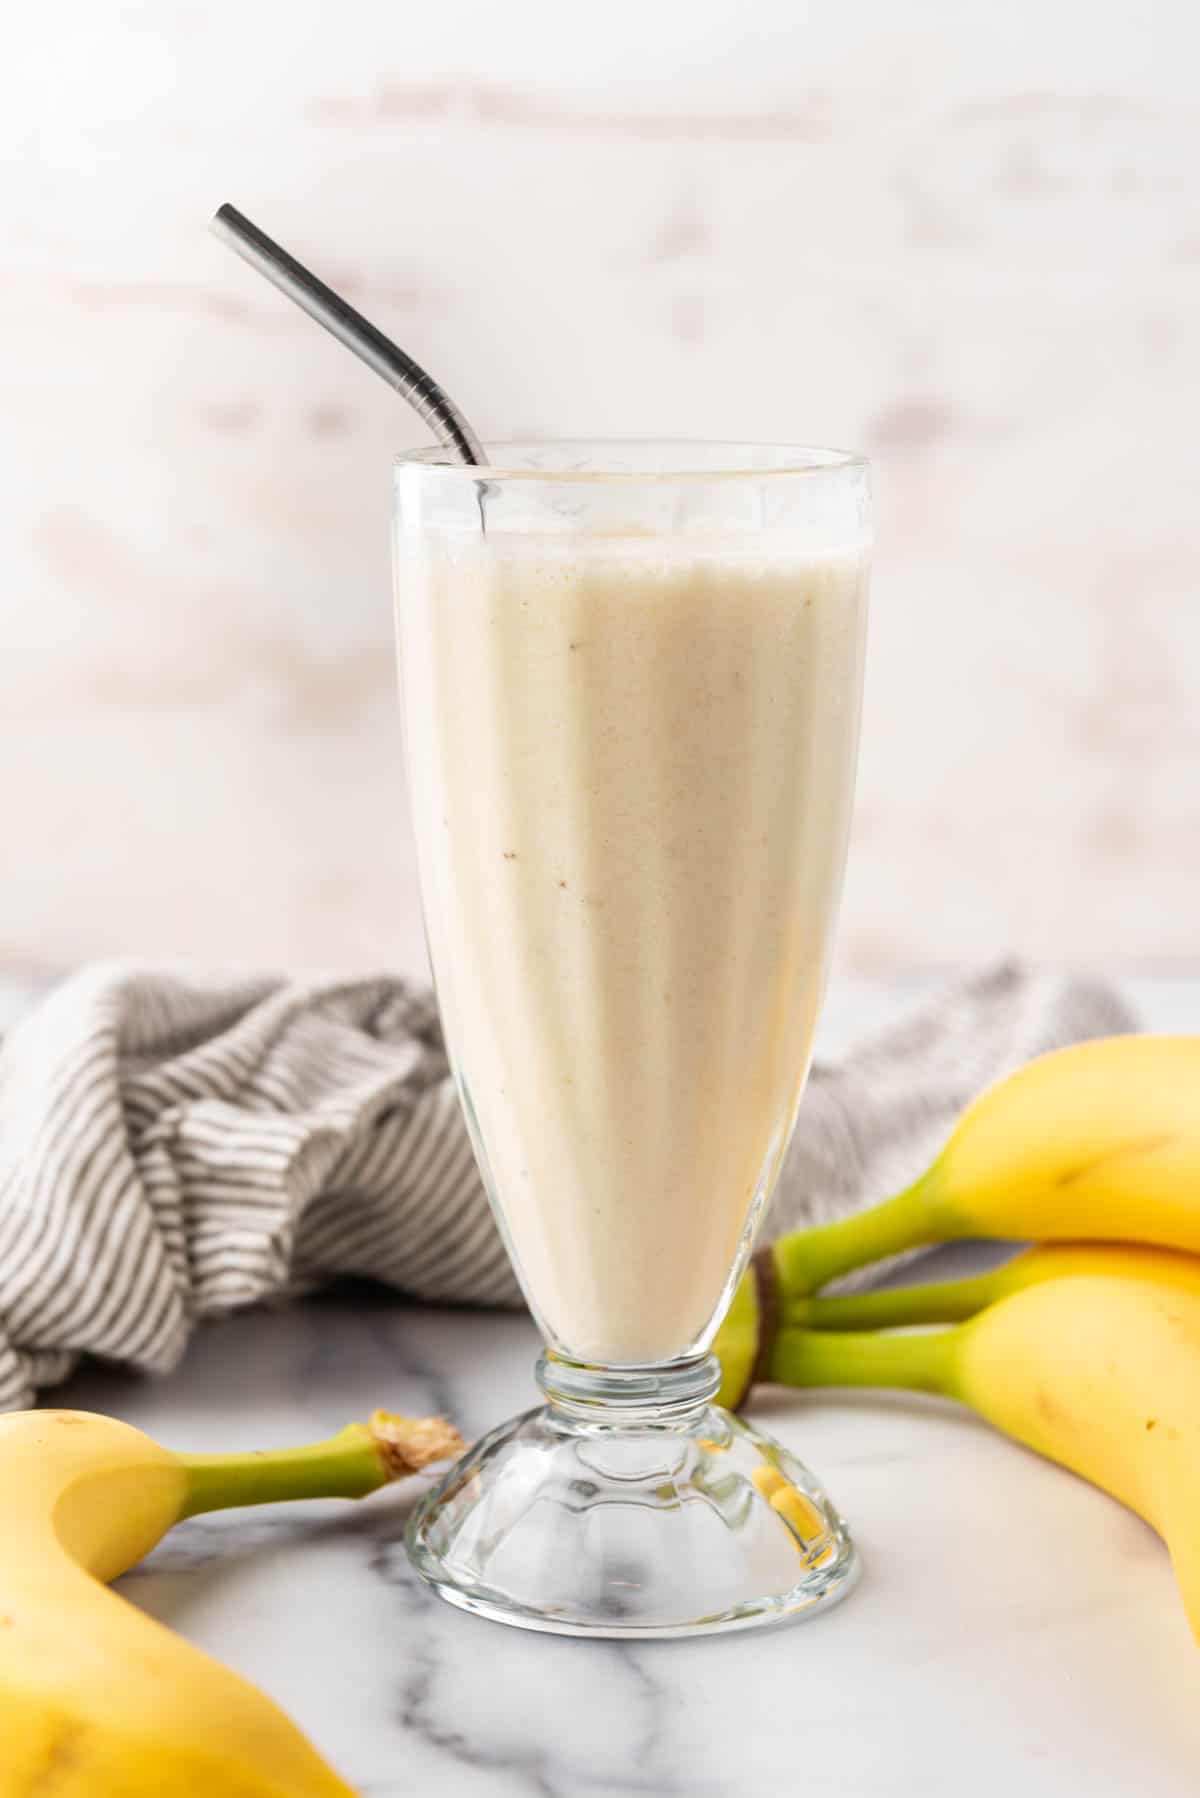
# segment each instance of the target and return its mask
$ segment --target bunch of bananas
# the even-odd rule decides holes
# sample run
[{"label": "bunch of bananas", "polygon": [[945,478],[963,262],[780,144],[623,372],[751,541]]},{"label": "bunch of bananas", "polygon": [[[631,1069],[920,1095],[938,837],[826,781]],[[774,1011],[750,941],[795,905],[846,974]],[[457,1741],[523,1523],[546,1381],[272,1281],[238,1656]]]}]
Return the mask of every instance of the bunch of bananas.
[{"label": "bunch of bananas", "polygon": [[[989,1090],[966,1111],[936,1162],[907,1191],[860,1215],[782,1238],[760,1254],[743,1282],[718,1339],[725,1404],[741,1405],[755,1377],[793,1385],[908,1387],[940,1393],[966,1403],[1004,1432],[1098,1484],[1143,1516],[1167,1542],[1194,1634],[1200,1639],[1200,1038],[1145,1035],[1095,1041],[1041,1057]],[[1034,1239],[1036,1245],[993,1273],[969,1280],[844,1296],[820,1296],[826,1282],[897,1251],[959,1237]],[[951,1325],[918,1331],[894,1326]]]}]

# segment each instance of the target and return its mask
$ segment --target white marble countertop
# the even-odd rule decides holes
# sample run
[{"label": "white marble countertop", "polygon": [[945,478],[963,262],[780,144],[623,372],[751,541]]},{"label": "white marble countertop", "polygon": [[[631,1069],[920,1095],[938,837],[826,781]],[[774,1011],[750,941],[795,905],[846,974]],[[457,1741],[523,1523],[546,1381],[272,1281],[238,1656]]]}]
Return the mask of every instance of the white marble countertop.
[{"label": "white marble countertop", "polygon": [[[945,1404],[903,1395],[773,1395],[760,1398],[754,1414],[821,1473],[852,1524],[866,1563],[861,1587],[842,1607],[805,1625],[704,1641],[635,1646],[534,1636],[460,1614],[428,1594],[408,1566],[400,1539],[414,1484],[360,1504],[273,1507],[186,1522],[122,1586],[135,1601],[256,1681],[286,1706],[351,1782],[368,1798],[669,1798],[733,1798],[759,1791],[879,1797],[1055,1797],[1087,1791],[1095,1798],[1178,1798],[1195,1791],[1200,1760],[1197,1660],[1163,1546],[1142,1523],[1108,1499]],[[364,1291],[208,1327],[178,1374],[155,1383],[90,1369],[61,1391],[61,1402],[118,1413],[175,1447],[220,1449],[276,1445],[320,1436],[378,1404],[412,1413],[444,1409],[470,1435],[533,1401],[534,1329],[523,1317],[422,1309]],[[1200,982],[1127,982],[1148,1027],[1195,1028],[1200,1020]],[[825,1043],[883,1015],[893,995],[879,988],[835,991]]]}]

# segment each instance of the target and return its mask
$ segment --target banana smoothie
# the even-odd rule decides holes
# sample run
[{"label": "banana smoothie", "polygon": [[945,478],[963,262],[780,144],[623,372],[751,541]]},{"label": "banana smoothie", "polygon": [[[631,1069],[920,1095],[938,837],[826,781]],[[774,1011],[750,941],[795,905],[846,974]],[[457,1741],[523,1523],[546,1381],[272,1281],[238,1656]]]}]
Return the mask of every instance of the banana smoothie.
[{"label": "banana smoothie", "polygon": [[406,563],[401,620],[407,723],[431,952],[446,1029],[486,1181],[499,1196],[510,1246],[530,1303],[554,1347],[580,1361],[633,1366],[696,1352],[721,1300],[739,1239],[772,1185],[808,1069],[846,847],[856,753],[867,570],[864,552],[820,553],[761,530],[749,537],[448,536],[427,542]]}]

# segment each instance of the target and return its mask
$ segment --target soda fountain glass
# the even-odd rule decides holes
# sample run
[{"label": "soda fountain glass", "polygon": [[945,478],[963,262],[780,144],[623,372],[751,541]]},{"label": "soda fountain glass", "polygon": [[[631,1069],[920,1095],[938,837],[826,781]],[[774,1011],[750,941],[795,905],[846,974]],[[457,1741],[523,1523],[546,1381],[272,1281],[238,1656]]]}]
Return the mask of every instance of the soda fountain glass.
[{"label": "soda fountain glass", "polygon": [[575,442],[488,444],[486,468],[450,464],[443,449],[403,456],[396,465],[394,542],[401,683],[424,918],[450,1061],[489,1203],[546,1347],[536,1371],[545,1403],[489,1432],[426,1497],[412,1518],[407,1543],[416,1568],[449,1601],[497,1620],[560,1633],[640,1638],[734,1629],[815,1612],[849,1590],[856,1558],[845,1526],[814,1476],[777,1442],[714,1404],[720,1373],[709,1347],[752,1249],[795,1122],[820,1011],[845,857],[857,749],[870,536],[868,471],[853,455],[787,446]]}]

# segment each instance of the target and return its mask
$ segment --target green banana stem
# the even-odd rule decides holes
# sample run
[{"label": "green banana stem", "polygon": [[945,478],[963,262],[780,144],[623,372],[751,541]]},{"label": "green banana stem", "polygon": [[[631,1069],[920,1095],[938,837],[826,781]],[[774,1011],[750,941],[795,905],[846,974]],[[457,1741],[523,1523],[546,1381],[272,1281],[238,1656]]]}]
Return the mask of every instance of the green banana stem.
[{"label": "green banana stem", "polygon": [[837,1277],[914,1246],[944,1240],[956,1232],[954,1220],[943,1213],[936,1199],[936,1165],[905,1191],[869,1209],[829,1223],[785,1235],[770,1245],[782,1303],[815,1291]]},{"label": "green banana stem", "polygon": [[297,1448],[256,1453],[179,1455],[187,1477],[187,1490],[181,1518],[224,1508],[321,1497],[359,1498],[430,1463],[459,1453],[465,1447],[457,1432],[441,1418],[411,1420],[377,1410],[368,1424],[352,1424],[326,1440]]},{"label": "green banana stem", "polygon": [[786,1327],[777,1336],[766,1367],[766,1380],[790,1386],[876,1387],[897,1388],[957,1396],[956,1362],[959,1333],[955,1328],[908,1334],[826,1333]]},{"label": "green banana stem", "polygon": [[924,1283],[910,1287],[833,1296],[802,1297],[785,1303],[782,1322],[822,1331],[869,1330],[919,1324],[952,1323],[967,1319],[1013,1290],[1013,1280],[1006,1266],[987,1273],[954,1281]]},{"label": "green banana stem", "polygon": [[961,1225],[939,1198],[939,1163],[935,1163],[919,1180],[899,1194],[867,1210],[821,1226],[790,1232],[759,1251],[743,1278],[713,1345],[723,1370],[718,1402],[736,1411],[745,1401],[755,1378],[764,1376],[779,1326],[791,1324],[830,1330],[846,1330],[914,1322],[953,1322],[969,1316],[996,1297],[987,1284],[991,1277],[904,1290],[824,1298],[810,1296],[832,1279],[914,1246],[942,1241],[960,1233]]}]

